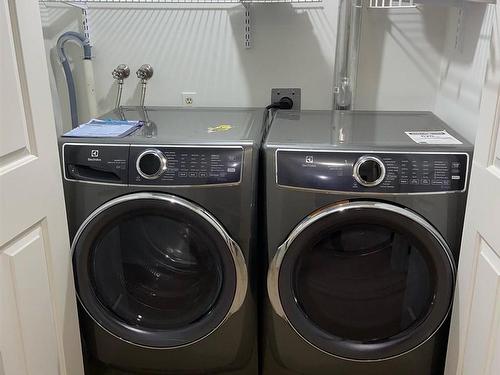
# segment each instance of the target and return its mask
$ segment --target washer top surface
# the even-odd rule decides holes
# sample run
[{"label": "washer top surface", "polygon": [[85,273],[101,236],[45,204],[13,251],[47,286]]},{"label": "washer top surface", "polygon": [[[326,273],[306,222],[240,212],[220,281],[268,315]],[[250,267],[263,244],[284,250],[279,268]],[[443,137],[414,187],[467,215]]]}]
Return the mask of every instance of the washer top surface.
[{"label": "washer top surface", "polygon": [[[270,148],[298,148],[321,149],[358,150],[390,150],[429,151],[471,151],[473,146],[436,116],[430,112],[381,112],[359,111],[346,112],[334,111],[278,111],[264,144]],[[440,131],[445,130],[451,135],[459,140],[463,144],[445,145],[419,144],[412,140],[405,132],[416,131]]]},{"label": "washer top surface", "polygon": [[108,113],[99,118],[108,119],[142,120],[147,123],[140,129],[128,136],[121,138],[82,138],[62,137],[62,141],[66,143],[116,143],[139,144],[226,144],[249,144],[260,143],[262,136],[262,109],[246,108],[196,108],[174,107],[146,107],[145,111],[140,107],[122,107],[123,117],[118,109]]}]

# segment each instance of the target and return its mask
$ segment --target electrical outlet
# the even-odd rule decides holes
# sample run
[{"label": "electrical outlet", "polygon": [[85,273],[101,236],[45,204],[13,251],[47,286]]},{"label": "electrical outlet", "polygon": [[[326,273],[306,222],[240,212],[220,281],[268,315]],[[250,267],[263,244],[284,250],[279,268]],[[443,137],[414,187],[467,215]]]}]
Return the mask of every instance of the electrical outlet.
[{"label": "electrical outlet", "polygon": [[195,104],[196,92],[182,92],[182,105],[185,106],[194,106]]},{"label": "electrical outlet", "polygon": [[286,97],[290,97],[293,101],[293,106],[291,110],[300,111],[301,107],[301,88],[273,88],[271,91],[271,103],[275,103],[279,102],[281,98]]}]

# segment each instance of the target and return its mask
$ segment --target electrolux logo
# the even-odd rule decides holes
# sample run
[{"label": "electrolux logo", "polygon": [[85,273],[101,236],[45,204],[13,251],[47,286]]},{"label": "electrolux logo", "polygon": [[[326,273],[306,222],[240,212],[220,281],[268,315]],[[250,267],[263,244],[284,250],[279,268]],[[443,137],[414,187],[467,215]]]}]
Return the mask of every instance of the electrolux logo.
[{"label": "electrolux logo", "polygon": [[102,160],[99,157],[99,149],[91,149],[90,152],[90,158],[89,156],[88,161],[96,161],[98,162]]}]

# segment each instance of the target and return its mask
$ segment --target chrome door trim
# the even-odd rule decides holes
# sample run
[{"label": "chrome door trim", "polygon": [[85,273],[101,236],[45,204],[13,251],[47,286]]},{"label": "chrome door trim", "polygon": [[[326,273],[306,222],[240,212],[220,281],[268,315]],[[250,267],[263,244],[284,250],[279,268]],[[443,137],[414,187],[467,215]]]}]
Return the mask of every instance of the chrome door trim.
[{"label": "chrome door trim", "polygon": [[327,207],[313,213],[308,216],[296,226],[282,245],[278,247],[278,250],[269,266],[267,277],[267,288],[269,299],[275,313],[287,323],[304,341],[308,343],[316,349],[328,355],[338,358],[355,362],[377,362],[399,357],[404,355],[418,348],[430,340],[443,325],[450,313],[452,305],[451,302],[446,313],[439,325],[429,337],[418,345],[411,349],[405,352],[392,357],[373,360],[359,360],[337,356],[318,347],[303,336],[293,325],[288,318],[282,305],[279,290],[279,275],[282,264],[288,250],[296,238],[307,228],[319,220],[327,216],[337,213],[354,209],[377,209],[395,213],[403,216],[415,222],[432,234],[442,247],[447,255],[452,272],[454,281],[456,278],[456,265],[451,251],[446,241],[438,231],[426,220],[421,216],[408,209],[386,203],[371,201],[360,201],[335,204]]},{"label": "chrome door trim", "polygon": [[[394,151],[376,150],[378,151],[352,150],[314,149],[294,148],[282,148],[275,145],[268,145],[268,147],[278,147],[274,151],[274,177],[276,186],[289,190],[319,192],[327,194],[340,194],[351,195],[355,194],[361,196],[401,196],[424,195],[431,195],[452,194],[468,192],[468,183],[470,176],[470,154],[464,151],[437,152],[429,151]],[[294,186],[278,184],[278,160],[277,156],[280,151],[322,153],[354,153],[367,154],[375,156],[382,154],[395,154],[412,155],[416,154],[427,155],[465,155],[467,159],[466,178],[463,190],[427,192],[407,193],[375,192],[358,192],[320,189],[295,187]]]},{"label": "chrome door trim", "polygon": [[76,291],[77,298],[81,305],[94,322],[109,334],[120,340],[135,346],[151,349],[162,350],[167,350],[190,346],[208,337],[233,315],[241,309],[247,293],[248,285],[248,273],[245,259],[240,247],[232,238],[216,218],[203,208],[182,198],[169,194],[140,192],[142,193],[134,193],[119,197],[107,202],[95,210],[87,217],[78,230],[72,243],[71,250],[71,257],[73,258],[76,246],[83,232],[92,221],[100,214],[112,207],[119,204],[130,201],[144,199],[154,199],[169,202],[183,207],[197,214],[205,220],[220,234],[227,246],[233,259],[236,275],[236,286],[232,304],[227,314],[215,328],[204,336],[192,342],[177,346],[160,348],[141,345],[122,338],[111,332],[97,321],[94,317],[87,309],[80,297],[78,291]]}]

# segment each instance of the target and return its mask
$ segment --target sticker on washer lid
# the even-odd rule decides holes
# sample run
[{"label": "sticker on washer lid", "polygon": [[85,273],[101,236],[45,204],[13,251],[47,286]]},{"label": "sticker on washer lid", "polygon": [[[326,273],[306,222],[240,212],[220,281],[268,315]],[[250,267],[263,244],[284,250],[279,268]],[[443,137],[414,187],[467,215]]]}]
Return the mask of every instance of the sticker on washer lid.
[{"label": "sticker on washer lid", "polygon": [[232,129],[232,126],[227,124],[220,124],[220,125],[213,127],[209,127],[208,129],[208,133],[223,132],[224,132],[228,131]]},{"label": "sticker on washer lid", "polygon": [[440,130],[438,131],[415,131],[405,132],[413,141],[419,144],[442,145],[458,145],[463,143],[448,133],[446,130]]}]

